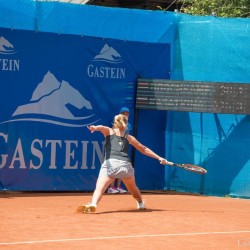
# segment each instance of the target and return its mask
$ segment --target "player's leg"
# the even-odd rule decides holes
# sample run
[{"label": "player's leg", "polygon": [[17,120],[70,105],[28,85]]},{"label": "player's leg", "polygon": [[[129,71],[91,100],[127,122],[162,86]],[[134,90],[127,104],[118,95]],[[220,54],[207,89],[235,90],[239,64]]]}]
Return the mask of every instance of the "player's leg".
[{"label": "player's leg", "polygon": [[96,187],[92,197],[92,199],[90,203],[85,205],[81,208],[78,208],[78,212],[79,211],[83,210],[84,213],[92,213],[96,211],[97,205],[101,199],[103,194],[111,183],[115,180],[114,179],[104,175],[99,175],[98,179],[97,180]]},{"label": "player's leg", "polygon": [[115,179],[104,175],[99,175],[96,185],[95,191],[94,192],[92,198],[91,204],[96,205],[98,204],[101,199],[103,194],[111,183],[115,181]]},{"label": "player's leg", "polygon": [[122,188],[121,183],[122,180],[121,179],[117,179],[117,191],[120,193],[127,193],[127,191],[126,190]]},{"label": "player's leg", "polygon": [[117,178],[119,179],[116,179],[117,183],[117,187],[119,187],[121,184],[121,179]]},{"label": "player's leg", "polygon": [[145,209],[145,205],[142,199],[141,193],[135,182],[135,180],[134,176],[131,177],[122,179],[122,180],[127,188],[128,190],[135,199],[136,199],[137,203],[137,208],[140,209]]}]

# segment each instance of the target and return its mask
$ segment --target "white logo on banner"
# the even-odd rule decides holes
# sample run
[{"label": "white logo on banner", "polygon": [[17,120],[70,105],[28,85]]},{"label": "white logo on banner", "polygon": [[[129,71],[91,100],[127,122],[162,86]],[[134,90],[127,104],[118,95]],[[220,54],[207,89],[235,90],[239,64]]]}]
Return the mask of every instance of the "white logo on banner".
[{"label": "white logo on banner", "polygon": [[1,36],[0,39],[0,54],[11,54],[16,53],[14,46],[6,39],[5,38]]},{"label": "white logo on banner", "polygon": [[100,64],[96,64],[94,63],[101,62],[108,64],[119,64],[123,63],[121,56],[115,49],[111,47],[107,44],[105,44],[98,55],[95,56],[93,60],[93,64],[89,64],[87,71],[88,76],[92,78],[98,78],[119,79],[124,79],[126,74],[126,69],[124,68],[118,67],[112,66],[114,67],[106,66],[100,66]]},{"label": "white logo on banner", "polygon": [[94,57],[94,61],[102,61],[110,63],[121,63],[123,62],[121,56],[114,48],[110,47],[106,44],[105,44],[103,48],[101,50],[100,54],[99,54]]},{"label": "white logo on banner", "polygon": [[[72,127],[83,127],[94,123],[98,121],[94,119],[94,115],[92,111],[92,114],[87,116],[79,117],[74,116],[67,106],[69,104],[73,106],[78,109],[82,109],[93,110],[91,103],[81,95],[81,93],[70,85],[69,83],[65,81],[59,82],[56,78],[52,73],[48,72],[44,77],[41,83],[38,84],[32,95],[32,97],[29,103],[20,106],[19,105],[11,117],[15,118],[1,123],[17,121],[36,121],[56,124],[57,125]],[[50,118],[59,118],[59,120],[53,119]]]},{"label": "white logo on banner", "polygon": [[[4,58],[0,58],[0,70],[3,71],[19,71],[20,67],[20,60],[14,59]],[[7,39],[2,36],[0,36],[0,55],[11,55],[16,53],[16,51],[14,47]]]}]

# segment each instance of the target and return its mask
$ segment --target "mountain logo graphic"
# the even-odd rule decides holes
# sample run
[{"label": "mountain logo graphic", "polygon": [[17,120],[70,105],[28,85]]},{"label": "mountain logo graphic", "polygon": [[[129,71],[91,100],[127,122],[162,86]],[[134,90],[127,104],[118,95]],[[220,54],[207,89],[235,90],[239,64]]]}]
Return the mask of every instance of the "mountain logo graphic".
[{"label": "mountain logo graphic", "polygon": [[120,54],[113,48],[111,47],[107,44],[105,44],[103,48],[101,50],[99,54],[94,57],[94,61],[102,61],[110,63],[122,63],[123,61]]},{"label": "mountain logo graphic", "polygon": [[6,39],[2,36],[0,36],[0,54],[12,54],[16,53],[14,46]]},{"label": "mountain logo graphic", "polygon": [[[21,121],[32,121],[50,123],[62,126],[73,127],[83,127],[92,124],[96,123],[98,121],[95,117],[91,103],[86,99],[82,95],[79,91],[72,87],[69,83],[65,81],[59,82],[56,78],[51,72],[47,72],[44,76],[42,82],[40,82],[34,91],[31,98],[30,102],[26,104],[17,107],[10,120],[1,123]],[[74,113],[78,113],[77,117]]]}]

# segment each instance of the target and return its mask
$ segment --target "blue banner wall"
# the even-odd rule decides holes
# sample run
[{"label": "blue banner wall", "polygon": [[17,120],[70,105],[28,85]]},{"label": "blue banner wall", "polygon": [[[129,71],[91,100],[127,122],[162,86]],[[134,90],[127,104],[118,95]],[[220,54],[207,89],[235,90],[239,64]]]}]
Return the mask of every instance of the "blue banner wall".
[{"label": "blue banner wall", "polygon": [[111,126],[113,117],[118,113],[121,106],[128,106],[131,110],[130,121],[133,125],[134,115],[133,111],[136,82],[137,77],[158,78],[169,78],[170,66],[170,44],[127,42],[111,39],[103,39],[71,35],[62,35],[29,31],[19,31],[0,28],[0,81],[1,85],[0,100],[0,189],[5,190],[94,190],[95,182],[103,157],[103,136],[99,133],[90,134],[86,126],[90,124],[102,124]]}]

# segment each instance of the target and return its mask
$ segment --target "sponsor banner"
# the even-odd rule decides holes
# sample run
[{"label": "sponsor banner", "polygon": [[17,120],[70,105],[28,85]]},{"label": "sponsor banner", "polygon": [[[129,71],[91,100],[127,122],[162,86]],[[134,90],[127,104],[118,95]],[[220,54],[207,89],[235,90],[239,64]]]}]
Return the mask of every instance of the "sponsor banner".
[{"label": "sponsor banner", "polygon": [[112,126],[112,120],[122,106],[126,106],[131,110],[130,121],[133,125],[136,84],[137,78],[169,78],[170,66],[170,44],[150,44],[89,37],[4,29],[0,28],[0,81],[1,85],[0,104],[0,190],[93,190],[103,157],[104,139],[101,133],[90,133],[86,126],[92,124],[100,124]]}]

